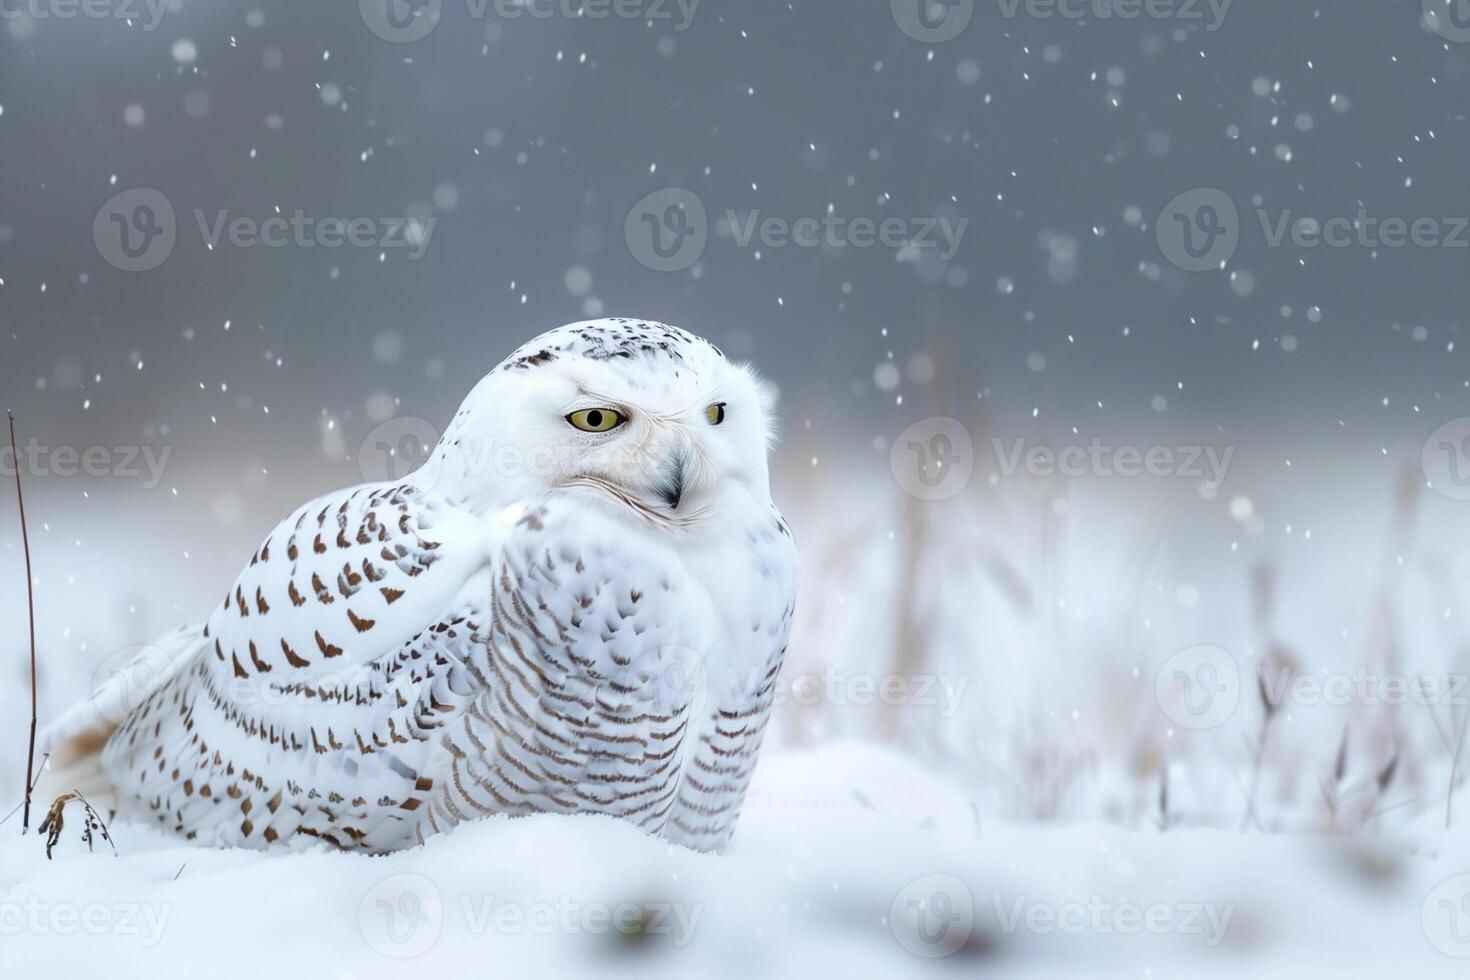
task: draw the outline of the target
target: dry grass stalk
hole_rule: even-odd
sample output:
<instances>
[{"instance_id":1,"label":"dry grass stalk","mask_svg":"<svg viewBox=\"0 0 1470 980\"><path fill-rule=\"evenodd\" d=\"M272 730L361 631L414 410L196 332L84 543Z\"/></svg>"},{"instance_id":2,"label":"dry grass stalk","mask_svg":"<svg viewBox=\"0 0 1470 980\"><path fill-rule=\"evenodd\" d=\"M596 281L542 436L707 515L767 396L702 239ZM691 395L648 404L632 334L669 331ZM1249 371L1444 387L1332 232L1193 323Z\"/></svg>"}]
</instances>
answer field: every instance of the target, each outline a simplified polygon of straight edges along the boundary
<instances>
[{"instance_id":1,"label":"dry grass stalk","mask_svg":"<svg viewBox=\"0 0 1470 980\"><path fill-rule=\"evenodd\" d=\"M59 796L52 804L38 831L46 836L46 853L48 860L52 857L53 848L59 841L64 828L64 811L67 804L73 800L78 800L84 807L85 822L81 836L90 853L97 838L107 843L116 857L117 852L105 820L79 791L73 790Z\"/></svg>"},{"instance_id":2,"label":"dry grass stalk","mask_svg":"<svg viewBox=\"0 0 1470 980\"><path fill-rule=\"evenodd\" d=\"M1336 833L1340 806L1342 801L1342 789L1347 767L1349 744L1349 726L1345 725L1333 769L1332 779L1323 783L1322 790L1328 813L1328 833Z\"/></svg>"},{"instance_id":3,"label":"dry grass stalk","mask_svg":"<svg viewBox=\"0 0 1470 980\"><path fill-rule=\"evenodd\" d=\"M0 826L2 826L22 810L23 804L18 804L2 818L0 818ZM49 759L49 753L43 753L40 763L38 768L43 772ZM40 782L41 774L38 774L33 782L30 783L30 790L34 793L35 785Z\"/></svg>"},{"instance_id":4,"label":"dry grass stalk","mask_svg":"<svg viewBox=\"0 0 1470 980\"><path fill-rule=\"evenodd\" d=\"M32 569L20 471L19 458L15 437L15 421L12 413L7 412L10 440L15 468L16 489L25 562L30 644L30 679L31 709L23 808L22 833L28 832L32 791L34 784L34 764L38 717L36 639Z\"/></svg>"},{"instance_id":5,"label":"dry grass stalk","mask_svg":"<svg viewBox=\"0 0 1470 980\"><path fill-rule=\"evenodd\" d=\"M1159 816L1157 824L1159 830L1164 833L1179 820L1171 814L1170 804L1167 760L1161 760L1159 768L1159 777L1158 800Z\"/></svg>"},{"instance_id":6,"label":"dry grass stalk","mask_svg":"<svg viewBox=\"0 0 1470 980\"><path fill-rule=\"evenodd\" d=\"M1470 717L1460 724L1451 759L1446 797L1445 825L1447 830L1452 826L1453 814L1453 801L1459 778L1459 769L1464 747L1467 726L1470 726Z\"/></svg>"}]
</instances>

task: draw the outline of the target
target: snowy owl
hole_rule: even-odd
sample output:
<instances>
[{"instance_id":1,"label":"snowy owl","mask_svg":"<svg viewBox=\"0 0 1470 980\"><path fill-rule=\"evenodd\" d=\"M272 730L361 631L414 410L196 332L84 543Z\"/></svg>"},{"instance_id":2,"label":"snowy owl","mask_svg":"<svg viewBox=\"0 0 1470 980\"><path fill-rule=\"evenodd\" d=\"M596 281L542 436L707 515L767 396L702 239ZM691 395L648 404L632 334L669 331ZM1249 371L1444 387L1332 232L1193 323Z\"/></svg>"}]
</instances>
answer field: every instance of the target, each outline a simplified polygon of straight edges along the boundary
<instances>
[{"instance_id":1,"label":"snowy owl","mask_svg":"<svg viewBox=\"0 0 1470 980\"><path fill-rule=\"evenodd\" d=\"M711 343L675 327L628 319L602 319L555 328L516 350L474 387L423 466L404 480L345 489L300 506L265 538L207 620L166 636L52 725L46 738L58 792L80 784L188 839L211 845L298 849L319 842L362 852L392 851L486 814L608 813L691 849L717 850L733 833L768 718L795 605L796 555L791 534L769 495L767 457L773 426L768 388Z\"/></svg>"}]
</instances>

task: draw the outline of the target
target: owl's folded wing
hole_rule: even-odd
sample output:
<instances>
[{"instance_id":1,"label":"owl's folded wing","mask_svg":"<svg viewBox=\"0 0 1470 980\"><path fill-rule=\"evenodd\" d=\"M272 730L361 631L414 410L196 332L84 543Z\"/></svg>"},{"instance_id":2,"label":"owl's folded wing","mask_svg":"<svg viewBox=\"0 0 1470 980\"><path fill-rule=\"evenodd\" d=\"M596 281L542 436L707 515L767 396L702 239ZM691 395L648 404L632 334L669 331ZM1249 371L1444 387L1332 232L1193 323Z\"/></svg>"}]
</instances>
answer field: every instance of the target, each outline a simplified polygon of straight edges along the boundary
<instances>
[{"instance_id":1,"label":"owl's folded wing","mask_svg":"<svg viewBox=\"0 0 1470 980\"><path fill-rule=\"evenodd\" d=\"M445 621L467 581L485 561L480 535L464 515L412 487L365 486L324 496L300 508L278 526L255 553L207 622L176 630L100 673L94 690L46 727L39 741L56 769L86 762L129 717L174 678L203 661L216 689L239 701L238 710L270 724L273 704L290 705L280 692L307 688L346 692L391 679L403 666L389 661L417 656L417 634ZM342 708L349 697L318 701L318 715Z\"/></svg>"},{"instance_id":2,"label":"owl's folded wing","mask_svg":"<svg viewBox=\"0 0 1470 980\"><path fill-rule=\"evenodd\" d=\"M368 485L322 497L300 508L277 527L255 553L207 622L204 635L217 673L232 681L309 682L324 677L341 678L396 652L421 631L439 621L471 576L487 562L482 539L469 517L414 487Z\"/></svg>"}]
</instances>

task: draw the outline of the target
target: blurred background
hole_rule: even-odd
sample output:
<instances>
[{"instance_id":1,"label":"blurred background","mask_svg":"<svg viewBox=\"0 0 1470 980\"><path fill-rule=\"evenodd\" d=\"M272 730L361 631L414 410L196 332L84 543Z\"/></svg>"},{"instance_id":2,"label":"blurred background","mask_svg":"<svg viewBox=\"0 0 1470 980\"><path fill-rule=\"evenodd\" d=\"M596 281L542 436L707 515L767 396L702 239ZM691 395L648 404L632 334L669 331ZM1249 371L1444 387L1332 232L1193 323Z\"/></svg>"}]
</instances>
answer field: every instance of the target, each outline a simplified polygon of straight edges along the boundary
<instances>
[{"instance_id":1,"label":"blurred background","mask_svg":"<svg viewBox=\"0 0 1470 980\"><path fill-rule=\"evenodd\" d=\"M1470 16L1440 0L1124 4L1105 0L748 0L247 2L0 0L0 385L17 424L37 591L42 722L85 693L98 665L207 609L271 525L312 494L409 471L472 385L524 339L565 322L614 314L666 321L704 335L775 382L783 424L772 477L803 554L802 596L772 743L786 749L854 738L884 743L952 782L986 818L1319 830L1446 825L1470 708L1470 541L1470 379L1461 331L1469 302ZM9 488L0 495L0 801L19 796L28 687L20 529ZM1364 676L1370 686L1315 699L1296 682ZM1392 697L1381 681L1439 682L1438 697Z\"/></svg>"}]
</instances>

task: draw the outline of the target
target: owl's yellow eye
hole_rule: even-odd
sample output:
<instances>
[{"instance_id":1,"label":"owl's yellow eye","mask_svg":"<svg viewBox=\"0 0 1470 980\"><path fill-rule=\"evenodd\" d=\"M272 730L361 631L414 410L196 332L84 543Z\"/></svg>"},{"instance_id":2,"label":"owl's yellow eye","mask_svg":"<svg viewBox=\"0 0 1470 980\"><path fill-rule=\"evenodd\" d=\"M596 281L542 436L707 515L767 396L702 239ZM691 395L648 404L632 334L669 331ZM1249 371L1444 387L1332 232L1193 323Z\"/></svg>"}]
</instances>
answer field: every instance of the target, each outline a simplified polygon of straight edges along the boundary
<instances>
[{"instance_id":1,"label":"owl's yellow eye","mask_svg":"<svg viewBox=\"0 0 1470 980\"><path fill-rule=\"evenodd\" d=\"M717 403L706 407L705 414L708 422L713 425L719 425L725 420L726 414L726 403Z\"/></svg>"},{"instance_id":2,"label":"owl's yellow eye","mask_svg":"<svg viewBox=\"0 0 1470 980\"><path fill-rule=\"evenodd\" d=\"M596 433L607 432L625 423L627 419L620 413L610 408L593 408L573 412L566 416L567 421L574 427L582 431Z\"/></svg>"}]
</instances>

